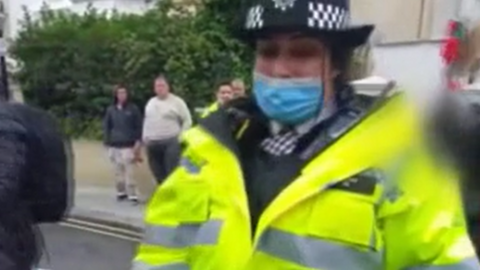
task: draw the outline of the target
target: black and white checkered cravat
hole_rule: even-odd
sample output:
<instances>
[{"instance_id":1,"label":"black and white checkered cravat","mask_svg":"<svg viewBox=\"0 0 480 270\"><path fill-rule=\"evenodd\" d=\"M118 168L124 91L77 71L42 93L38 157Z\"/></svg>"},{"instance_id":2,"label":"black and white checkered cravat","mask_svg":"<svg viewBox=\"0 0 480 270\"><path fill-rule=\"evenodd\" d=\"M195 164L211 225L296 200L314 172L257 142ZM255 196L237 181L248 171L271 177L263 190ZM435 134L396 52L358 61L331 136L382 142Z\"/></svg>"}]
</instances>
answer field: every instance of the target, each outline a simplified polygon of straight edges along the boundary
<instances>
[{"instance_id":1,"label":"black and white checkered cravat","mask_svg":"<svg viewBox=\"0 0 480 270\"><path fill-rule=\"evenodd\" d=\"M289 129L283 131L278 134L263 140L261 144L261 148L271 155L278 156L286 155L291 154L294 150L297 144L299 138L299 134L293 129Z\"/></svg>"},{"instance_id":2,"label":"black and white checkered cravat","mask_svg":"<svg viewBox=\"0 0 480 270\"><path fill-rule=\"evenodd\" d=\"M300 138L308 132L312 128L335 113L337 107L333 104L329 103L324 105L325 107L307 128L307 130L302 131L297 128L299 127L283 127L280 132L269 137L265 139L261 142L260 146L263 150L272 155L277 156L289 155L294 151Z\"/></svg>"}]
</instances>

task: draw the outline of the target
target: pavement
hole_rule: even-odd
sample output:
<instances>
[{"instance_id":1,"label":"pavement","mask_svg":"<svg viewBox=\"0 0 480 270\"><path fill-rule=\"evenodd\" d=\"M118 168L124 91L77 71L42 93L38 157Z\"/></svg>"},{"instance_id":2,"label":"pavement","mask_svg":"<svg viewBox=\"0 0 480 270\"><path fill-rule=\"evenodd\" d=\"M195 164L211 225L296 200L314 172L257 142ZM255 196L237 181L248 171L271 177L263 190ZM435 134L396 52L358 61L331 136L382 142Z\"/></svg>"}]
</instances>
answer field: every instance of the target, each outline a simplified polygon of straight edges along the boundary
<instances>
[{"instance_id":1,"label":"pavement","mask_svg":"<svg viewBox=\"0 0 480 270\"><path fill-rule=\"evenodd\" d=\"M145 204L135 206L128 202L117 202L116 199L114 177L111 163L107 157L105 148L102 142L85 140L73 140L72 145L74 155L75 187L75 196L74 205L71 211L70 217L78 220L101 224L128 230L141 231L143 226L143 215ZM133 176L137 183L140 198L145 201L148 200L156 186L156 181L154 181L148 166L148 161L135 165Z\"/></svg>"},{"instance_id":2,"label":"pavement","mask_svg":"<svg viewBox=\"0 0 480 270\"><path fill-rule=\"evenodd\" d=\"M113 187L109 188L94 186L77 186L75 192L75 198L74 205L70 213L70 218L78 220L102 224L107 226L118 227L124 229L140 232L143 230L143 215L145 207L145 204L134 205L130 202L116 202L115 191Z\"/></svg>"},{"instance_id":3,"label":"pavement","mask_svg":"<svg viewBox=\"0 0 480 270\"><path fill-rule=\"evenodd\" d=\"M74 228L53 224L55 225L42 225L40 229L42 232L45 243L45 252L39 266L41 269L62 270L129 270L136 246L136 242L109 235L96 233L86 230L81 230Z\"/></svg>"}]
</instances>

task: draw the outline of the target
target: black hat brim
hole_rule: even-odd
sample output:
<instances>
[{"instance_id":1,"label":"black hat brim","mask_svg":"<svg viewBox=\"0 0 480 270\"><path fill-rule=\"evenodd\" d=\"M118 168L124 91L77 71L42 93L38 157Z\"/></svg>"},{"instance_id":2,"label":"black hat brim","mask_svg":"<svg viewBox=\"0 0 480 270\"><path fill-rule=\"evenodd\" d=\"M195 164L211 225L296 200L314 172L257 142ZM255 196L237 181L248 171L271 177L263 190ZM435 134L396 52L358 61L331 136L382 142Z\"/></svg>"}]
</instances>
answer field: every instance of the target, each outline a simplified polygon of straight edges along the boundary
<instances>
[{"instance_id":1,"label":"black hat brim","mask_svg":"<svg viewBox=\"0 0 480 270\"><path fill-rule=\"evenodd\" d=\"M274 34L298 32L303 33L307 36L316 37L323 39L327 42L346 48L350 48L354 49L367 43L370 36L374 29L374 25L365 24L367 25L356 25L340 30L322 30L307 28L303 26L277 27L266 27L262 29L252 30L248 30L242 29L235 32L235 36L243 42L249 45L254 45L256 40L267 38Z\"/></svg>"}]
</instances>

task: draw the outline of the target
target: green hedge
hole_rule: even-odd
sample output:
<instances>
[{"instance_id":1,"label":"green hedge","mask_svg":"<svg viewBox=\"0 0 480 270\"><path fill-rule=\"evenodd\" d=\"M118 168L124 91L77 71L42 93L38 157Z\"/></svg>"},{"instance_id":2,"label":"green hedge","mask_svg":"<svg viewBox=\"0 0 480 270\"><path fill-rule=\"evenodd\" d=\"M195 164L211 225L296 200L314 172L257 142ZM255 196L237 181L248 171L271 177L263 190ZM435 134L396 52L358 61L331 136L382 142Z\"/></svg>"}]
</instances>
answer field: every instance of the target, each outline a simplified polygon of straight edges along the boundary
<instances>
[{"instance_id":1,"label":"green hedge","mask_svg":"<svg viewBox=\"0 0 480 270\"><path fill-rule=\"evenodd\" d=\"M112 86L121 83L127 85L138 105L142 107L152 94L153 78L160 73L166 73L174 91L185 98L190 107L203 106L212 100L215 84L220 80L236 77L248 78L251 52L230 35L240 7L240 0L211 0L197 1L195 14L186 10L184 6L174 5L167 0L162 0L151 10L143 14L124 14L116 12L100 12L90 7L83 15L65 11L52 11L45 7L34 21L26 10L22 29L10 49L10 53L21 65L20 71L16 74L16 78L22 88L26 101L40 106L50 111L60 119L67 133L72 136L101 137L100 121L106 107L112 101Z\"/></svg>"}]
</instances>

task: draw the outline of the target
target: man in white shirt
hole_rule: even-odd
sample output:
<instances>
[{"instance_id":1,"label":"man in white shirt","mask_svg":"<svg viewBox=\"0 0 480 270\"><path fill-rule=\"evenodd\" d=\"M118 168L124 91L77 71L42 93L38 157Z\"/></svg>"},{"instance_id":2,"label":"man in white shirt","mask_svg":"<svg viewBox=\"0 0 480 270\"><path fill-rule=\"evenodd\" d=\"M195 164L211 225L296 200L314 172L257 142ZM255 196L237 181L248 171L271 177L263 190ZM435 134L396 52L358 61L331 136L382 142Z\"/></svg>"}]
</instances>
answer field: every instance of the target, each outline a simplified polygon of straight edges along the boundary
<instances>
[{"instance_id":1,"label":"man in white shirt","mask_svg":"<svg viewBox=\"0 0 480 270\"><path fill-rule=\"evenodd\" d=\"M145 110L145 116L143 130L143 141L146 146L147 154L151 171L159 184L167 177L170 172L177 164L177 158L180 150L179 148L178 137L182 131L190 128L192 124L192 120L190 112L184 100L176 95L170 92L170 87L166 78L162 74L154 80L154 89L156 96L151 98L147 104Z\"/></svg>"}]
</instances>

